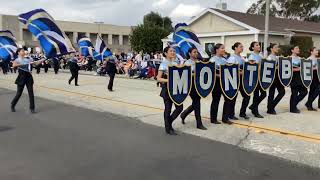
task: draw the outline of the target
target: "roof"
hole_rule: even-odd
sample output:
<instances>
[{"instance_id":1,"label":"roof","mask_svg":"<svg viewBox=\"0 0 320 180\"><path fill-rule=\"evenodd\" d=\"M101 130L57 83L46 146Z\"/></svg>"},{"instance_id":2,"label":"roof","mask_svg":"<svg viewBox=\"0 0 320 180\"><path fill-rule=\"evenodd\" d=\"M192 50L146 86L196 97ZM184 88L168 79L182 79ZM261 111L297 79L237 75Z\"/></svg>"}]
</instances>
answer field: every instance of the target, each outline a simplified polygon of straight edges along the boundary
<instances>
[{"instance_id":1,"label":"roof","mask_svg":"<svg viewBox=\"0 0 320 180\"><path fill-rule=\"evenodd\" d=\"M270 24L269 29L270 31L287 32L288 30L293 31L298 31L311 32L320 33L320 23L311 22L295 20L283 18L279 18L270 16L269 21ZM212 10L234 19L262 31L265 29L265 16L245 13L234 11L224 10L212 8L209 8Z\"/></svg>"}]
</instances>

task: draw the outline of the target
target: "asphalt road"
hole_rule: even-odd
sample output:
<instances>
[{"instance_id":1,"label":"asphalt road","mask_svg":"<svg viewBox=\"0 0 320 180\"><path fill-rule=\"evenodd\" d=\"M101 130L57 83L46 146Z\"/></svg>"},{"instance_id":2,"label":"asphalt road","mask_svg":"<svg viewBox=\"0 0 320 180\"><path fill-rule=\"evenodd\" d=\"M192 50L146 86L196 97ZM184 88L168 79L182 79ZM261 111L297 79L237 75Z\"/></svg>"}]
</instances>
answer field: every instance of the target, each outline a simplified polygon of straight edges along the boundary
<instances>
[{"instance_id":1,"label":"asphalt road","mask_svg":"<svg viewBox=\"0 0 320 180\"><path fill-rule=\"evenodd\" d=\"M275 157L244 150L234 146L189 135L184 134L174 137L165 135L163 128L145 124L131 118L89 110L44 99L36 98L37 109L38 113L33 115L29 113L27 99L24 95L16 108L17 112L12 114L9 110L9 104L15 92L0 89L0 180L7 180L125 180L181 180L197 179L206 180L235 180L294 179L320 180L320 170L292 163Z\"/></svg>"}]
</instances>

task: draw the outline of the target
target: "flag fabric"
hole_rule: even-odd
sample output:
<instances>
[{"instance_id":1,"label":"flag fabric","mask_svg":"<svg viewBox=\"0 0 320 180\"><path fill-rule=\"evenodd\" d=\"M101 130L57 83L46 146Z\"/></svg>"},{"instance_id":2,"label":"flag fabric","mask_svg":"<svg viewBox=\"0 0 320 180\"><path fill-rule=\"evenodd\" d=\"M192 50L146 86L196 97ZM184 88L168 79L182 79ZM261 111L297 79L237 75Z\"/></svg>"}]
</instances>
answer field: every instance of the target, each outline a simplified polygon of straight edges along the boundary
<instances>
[{"instance_id":1,"label":"flag fabric","mask_svg":"<svg viewBox=\"0 0 320 180\"><path fill-rule=\"evenodd\" d=\"M78 43L80 54L81 56L88 57L93 57L93 52L94 48L92 43L90 39L91 38L89 38L85 36L81 37L78 38Z\"/></svg>"},{"instance_id":2,"label":"flag fabric","mask_svg":"<svg viewBox=\"0 0 320 180\"><path fill-rule=\"evenodd\" d=\"M15 59L15 54L17 50L17 45L16 40L14 36L11 31L7 30L3 31L0 31L0 59L2 59L4 61L9 61Z\"/></svg>"},{"instance_id":3,"label":"flag fabric","mask_svg":"<svg viewBox=\"0 0 320 180\"><path fill-rule=\"evenodd\" d=\"M97 60L103 60L104 58L112 56L112 52L108 49L105 43L102 38L98 35L97 38L95 47L94 58Z\"/></svg>"},{"instance_id":4,"label":"flag fabric","mask_svg":"<svg viewBox=\"0 0 320 180\"><path fill-rule=\"evenodd\" d=\"M40 43L41 46L44 51L46 58L52 58L57 56L61 56L75 51L69 39L65 33L58 26L55 21L45 10L41 9L36 9L29 12L19 15L19 19L22 23L27 25L28 30L35 36Z\"/></svg>"},{"instance_id":5,"label":"flag fabric","mask_svg":"<svg viewBox=\"0 0 320 180\"><path fill-rule=\"evenodd\" d=\"M187 29L187 24L183 23L180 23L175 26L175 30L173 34L173 47L175 47L178 57L186 59L188 51L191 47L196 47L199 53L199 59L205 58L209 58L209 57L202 47L197 36L192 32L188 30Z\"/></svg>"}]
</instances>

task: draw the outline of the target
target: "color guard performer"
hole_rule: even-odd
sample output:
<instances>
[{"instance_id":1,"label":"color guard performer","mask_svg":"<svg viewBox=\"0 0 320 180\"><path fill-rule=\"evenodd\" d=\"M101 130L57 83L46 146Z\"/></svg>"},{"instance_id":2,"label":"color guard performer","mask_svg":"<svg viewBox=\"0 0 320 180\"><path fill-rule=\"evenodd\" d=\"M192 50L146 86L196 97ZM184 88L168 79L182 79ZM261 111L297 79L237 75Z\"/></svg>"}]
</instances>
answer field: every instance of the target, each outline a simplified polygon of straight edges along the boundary
<instances>
[{"instance_id":1,"label":"color guard performer","mask_svg":"<svg viewBox=\"0 0 320 180\"><path fill-rule=\"evenodd\" d=\"M261 114L260 116L259 110L258 108L260 103L265 99L266 95L266 91L263 90L260 84L259 82L254 92L253 101L252 105L248 108L252 110L252 113L255 117L260 118L264 118ZM259 44L260 43L255 41L251 43L249 50L252 51L253 51L250 55L248 59L249 61L253 61L257 63L260 63L262 59L262 57L260 54L261 48Z\"/></svg>"},{"instance_id":2,"label":"color guard performer","mask_svg":"<svg viewBox=\"0 0 320 180\"><path fill-rule=\"evenodd\" d=\"M29 99L30 107L29 105L30 111L31 113L35 113L35 107L34 98L33 85L34 81L31 72L31 68L32 64L35 64L42 63L42 60L39 61L35 63L32 58L26 58L25 55L25 50L22 48L18 48L16 53L18 57L17 59L13 61L13 66L14 68L18 68L18 76L15 82L16 85L17 83L17 92L15 97L14 98L11 103L11 111L15 113L15 107L21 96L24 88L24 86L26 86L28 91Z\"/></svg>"},{"instance_id":3,"label":"color guard performer","mask_svg":"<svg viewBox=\"0 0 320 180\"><path fill-rule=\"evenodd\" d=\"M240 84L239 89L240 87L240 92L243 98L239 116L245 119L249 119L249 118L246 114L246 110L249 104L250 100L250 96L246 94L243 88L243 83L242 78L243 74L242 71L245 61L242 56L241 58L241 54L243 51L243 46L240 42L236 42L232 47L232 50L234 50L234 54L229 57L228 62L230 63L239 64L240 66ZM232 102L231 104L230 117L228 118L235 120L239 119L235 117L235 108L237 96L231 101Z\"/></svg>"},{"instance_id":4,"label":"color guard performer","mask_svg":"<svg viewBox=\"0 0 320 180\"><path fill-rule=\"evenodd\" d=\"M165 130L167 134L172 135L178 135L175 131L172 126L173 121L178 117L183 110L183 105L179 106L175 104L175 109L172 114L171 112L173 101L170 99L167 88L168 79L168 66L171 65L179 65L176 61L176 53L175 49L169 46L164 49L164 58L162 62L159 67L157 78L157 81L161 83L161 87L162 89L160 95L163 99L165 107L164 112L164 118Z\"/></svg>"},{"instance_id":5,"label":"color guard performer","mask_svg":"<svg viewBox=\"0 0 320 180\"><path fill-rule=\"evenodd\" d=\"M320 83L318 77L317 71L318 65L317 59L319 51L314 47L310 49L310 53L311 55L308 59L312 61L313 71L313 79L310 88L308 99L307 103L305 104L308 110L311 111L316 111L318 110L312 107L314 106L312 106L315 99L319 96L320 92Z\"/></svg>"},{"instance_id":6,"label":"color guard performer","mask_svg":"<svg viewBox=\"0 0 320 180\"><path fill-rule=\"evenodd\" d=\"M116 61L114 56L111 56L107 58L107 62L106 66L107 72L109 76L108 90L111 92L113 91L113 86L115 75L117 70L116 65Z\"/></svg>"},{"instance_id":7,"label":"color guard performer","mask_svg":"<svg viewBox=\"0 0 320 180\"><path fill-rule=\"evenodd\" d=\"M72 75L68 82L70 85L73 79L75 80L75 86L79 86L78 83L78 77L79 73L77 72L80 70L80 66L79 68L77 57L76 59L74 52L73 54L72 52L71 57L69 61L69 66L71 74Z\"/></svg>"},{"instance_id":8,"label":"color guard performer","mask_svg":"<svg viewBox=\"0 0 320 180\"><path fill-rule=\"evenodd\" d=\"M302 101L307 94L308 92L307 88L304 86L301 78L300 71L301 59L298 55L300 54L300 51L299 46L292 46L290 49L292 53L291 58L292 56L293 72L293 76L291 84L291 88L290 107L290 112L293 113L300 113L300 111L297 107L298 103Z\"/></svg>"},{"instance_id":9,"label":"color guard performer","mask_svg":"<svg viewBox=\"0 0 320 180\"><path fill-rule=\"evenodd\" d=\"M216 76L216 82L214 88L212 92L212 99L210 115L211 123L216 124L221 124L218 120L217 122L217 117L220 99L223 93L222 92L220 81L220 65L224 65L227 64L227 60L224 58L225 52L225 46L219 43L214 46L213 51L214 56L208 61L213 62L214 62L216 66L217 71ZM222 122L226 124L231 124L233 123L229 120L231 101L223 95L225 100L223 108Z\"/></svg>"},{"instance_id":10,"label":"color guard performer","mask_svg":"<svg viewBox=\"0 0 320 180\"><path fill-rule=\"evenodd\" d=\"M271 52L267 59L271 61L276 61L276 67L277 65L275 72L275 77L274 81L269 90L268 102L267 109L268 107L267 113L275 115L276 113L275 108L284 96L285 94L285 87L281 84L279 75L278 71L279 71L278 67L279 63L279 57L276 55L278 54L280 49L278 45L276 44L270 44L270 45L268 48L268 52ZM274 98L275 93L275 89L277 89L278 93L278 95Z\"/></svg>"},{"instance_id":11,"label":"color guard performer","mask_svg":"<svg viewBox=\"0 0 320 180\"><path fill-rule=\"evenodd\" d=\"M185 124L185 119L193 110L196 118L197 128L203 130L207 130L207 128L203 126L203 124L201 118L201 102L200 104L201 99L196 90L195 83L192 83L192 88L190 94L189 94L192 100L192 105L191 105L186 109L182 112L180 116L182 120L182 123ZM188 60L183 63L186 65L191 65L193 76L191 77L195 78L194 76L194 72L195 64L198 60L198 49L193 47L188 50L188 56L187 54ZM194 82L194 79L191 81Z\"/></svg>"}]
</instances>

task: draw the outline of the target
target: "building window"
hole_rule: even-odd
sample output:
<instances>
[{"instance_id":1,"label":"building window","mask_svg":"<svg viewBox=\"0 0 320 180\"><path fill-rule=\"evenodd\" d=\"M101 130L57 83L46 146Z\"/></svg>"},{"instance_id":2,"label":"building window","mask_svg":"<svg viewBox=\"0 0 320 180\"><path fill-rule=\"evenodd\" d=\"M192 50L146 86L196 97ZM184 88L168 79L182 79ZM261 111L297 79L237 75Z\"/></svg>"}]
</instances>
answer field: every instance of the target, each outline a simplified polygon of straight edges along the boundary
<instances>
[{"instance_id":1,"label":"building window","mask_svg":"<svg viewBox=\"0 0 320 180\"><path fill-rule=\"evenodd\" d=\"M103 40L106 44L110 44L108 42L108 34L101 34Z\"/></svg>"},{"instance_id":2,"label":"building window","mask_svg":"<svg viewBox=\"0 0 320 180\"><path fill-rule=\"evenodd\" d=\"M90 33L90 38L93 45L95 45L98 34L94 33Z\"/></svg>"},{"instance_id":3,"label":"building window","mask_svg":"<svg viewBox=\"0 0 320 180\"><path fill-rule=\"evenodd\" d=\"M26 41L32 41L32 34L28 31L30 30L24 29L23 30L23 40Z\"/></svg>"},{"instance_id":4,"label":"building window","mask_svg":"<svg viewBox=\"0 0 320 180\"><path fill-rule=\"evenodd\" d=\"M123 45L129 45L129 36L127 35L123 35Z\"/></svg>"},{"instance_id":5,"label":"building window","mask_svg":"<svg viewBox=\"0 0 320 180\"><path fill-rule=\"evenodd\" d=\"M215 45L215 43L213 42L211 43L205 43L205 49L206 53L210 56L208 57L211 57L213 50L213 49Z\"/></svg>"},{"instance_id":6,"label":"building window","mask_svg":"<svg viewBox=\"0 0 320 180\"><path fill-rule=\"evenodd\" d=\"M66 36L68 37L71 42L73 42L73 32L65 32Z\"/></svg>"},{"instance_id":7,"label":"building window","mask_svg":"<svg viewBox=\"0 0 320 180\"><path fill-rule=\"evenodd\" d=\"M115 45L119 45L119 35L112 35L112 44Z\"/></svg>"}]
</instances>

